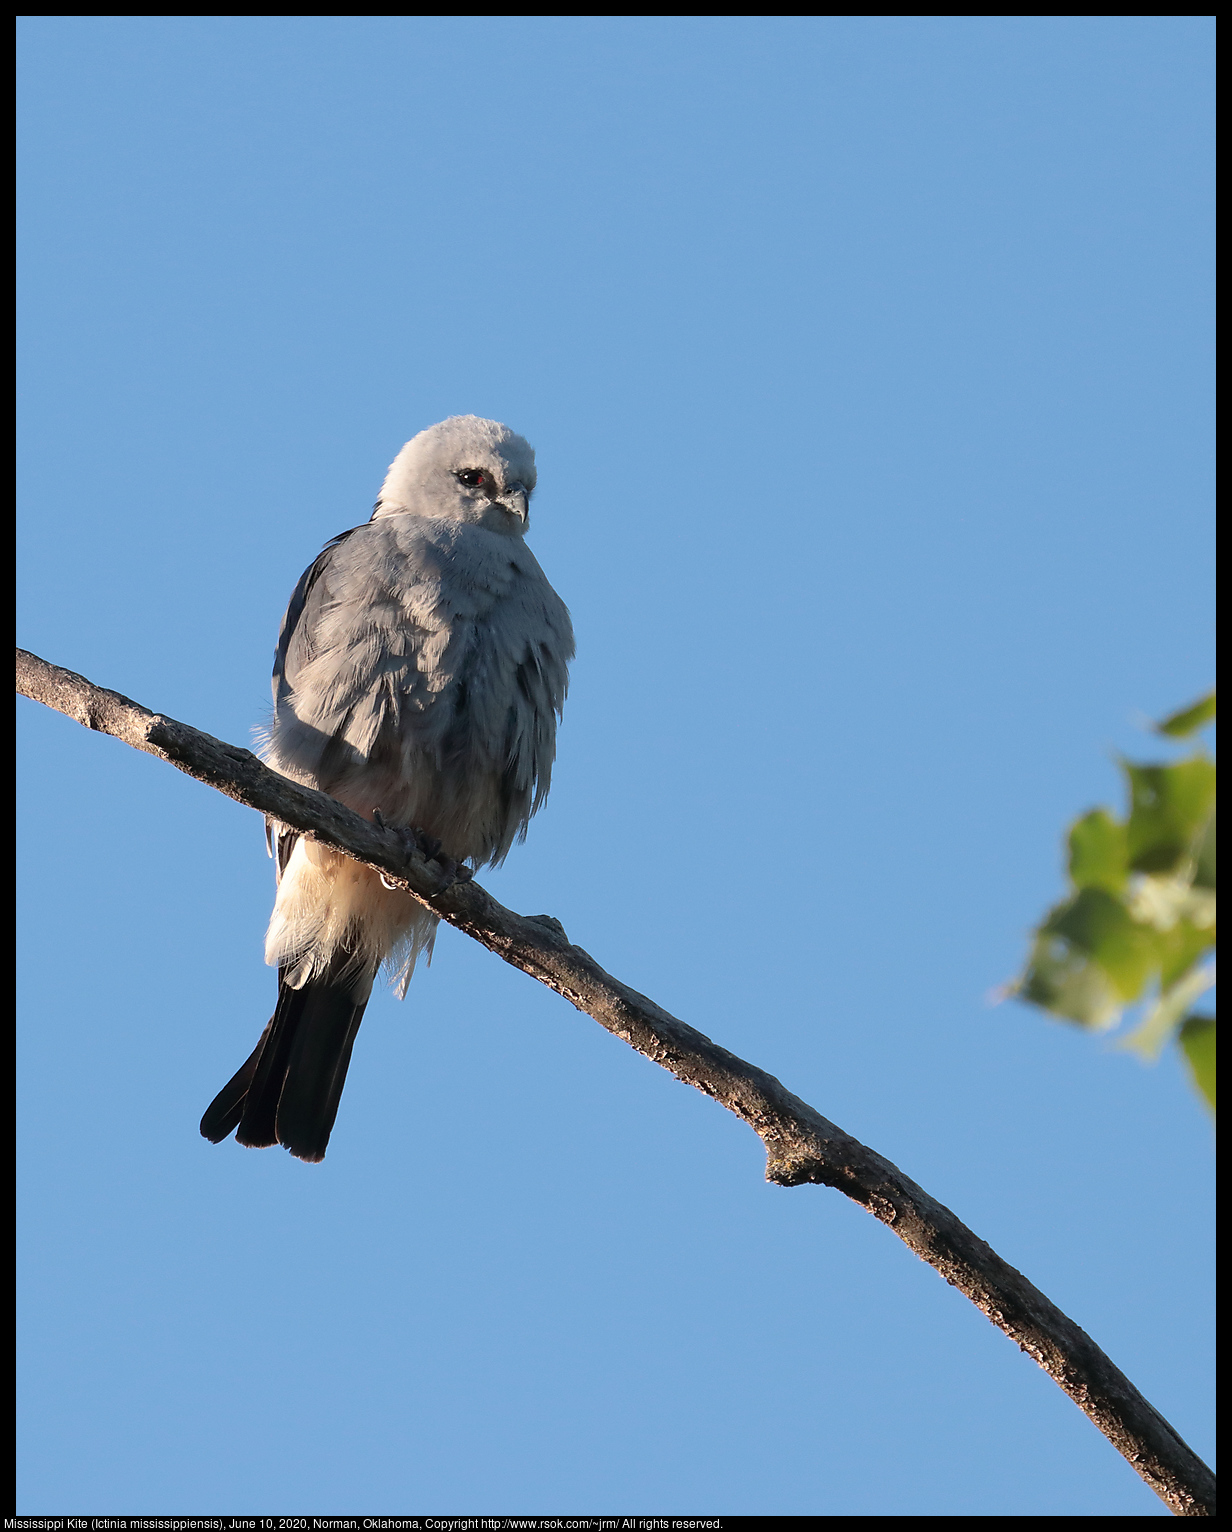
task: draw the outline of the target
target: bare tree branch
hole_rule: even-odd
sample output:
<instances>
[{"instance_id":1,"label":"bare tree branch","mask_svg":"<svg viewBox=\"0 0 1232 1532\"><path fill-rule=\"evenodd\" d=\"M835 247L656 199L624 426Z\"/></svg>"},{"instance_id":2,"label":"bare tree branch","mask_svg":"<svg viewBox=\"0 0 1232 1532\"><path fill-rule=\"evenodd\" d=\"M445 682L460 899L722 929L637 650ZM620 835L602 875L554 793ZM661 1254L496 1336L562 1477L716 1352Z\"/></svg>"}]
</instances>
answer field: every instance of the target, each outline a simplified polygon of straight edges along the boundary
<instances>
[{"instance_id":1,"label":"bare tree branch","mask_svg":"<svg viewBox=\"0 0 1232 1532\"><path fill-rule=\"evenodd\" d=\"M887 1160L831 1123L774 1078L729 1052L604 971L584 950L570 944L561 923L548 916L524 917L504 907L474 881L451 882L439 864L406 850L400 838L321 793L303 787L269 770L250 751L232 746L17 649L17 691L90 727L170 762L185 773L386 875L444 919L555 991L635 1049L736 1114L760 1136L767 1151L767 1179L787 1187L812 1182L834 1187L869 1210L1046 1370L1176 1515L1215 1515L1215 1476L1086 1333L958 1219Z\"/></svg>"}]
</instances>

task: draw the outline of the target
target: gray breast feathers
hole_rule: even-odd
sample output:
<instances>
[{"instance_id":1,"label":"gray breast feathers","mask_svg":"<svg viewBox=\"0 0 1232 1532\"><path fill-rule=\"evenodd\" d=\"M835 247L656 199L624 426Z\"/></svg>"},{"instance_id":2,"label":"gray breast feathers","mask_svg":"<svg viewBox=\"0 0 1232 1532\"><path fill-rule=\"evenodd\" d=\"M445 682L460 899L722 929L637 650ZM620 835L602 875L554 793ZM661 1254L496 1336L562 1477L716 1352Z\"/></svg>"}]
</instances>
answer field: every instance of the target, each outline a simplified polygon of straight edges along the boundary
<instances>
[{"instance_id":1,"label":"gray breast feathers","mask_svg":"<svg viewBox=\"0 0 1232 1532\"><path fill-rule=\"evenodd\" d=\"M364 814L379 808L388 822L414 825L438 837L450 855L475 864L501 860L548 792L573 638L568 612L523 540L469 524L406 515L381 518L335 538L300 580L286 612L274 663L274 715L266 756L278 770L339 797Z\"/></svg>"}]
</instances>

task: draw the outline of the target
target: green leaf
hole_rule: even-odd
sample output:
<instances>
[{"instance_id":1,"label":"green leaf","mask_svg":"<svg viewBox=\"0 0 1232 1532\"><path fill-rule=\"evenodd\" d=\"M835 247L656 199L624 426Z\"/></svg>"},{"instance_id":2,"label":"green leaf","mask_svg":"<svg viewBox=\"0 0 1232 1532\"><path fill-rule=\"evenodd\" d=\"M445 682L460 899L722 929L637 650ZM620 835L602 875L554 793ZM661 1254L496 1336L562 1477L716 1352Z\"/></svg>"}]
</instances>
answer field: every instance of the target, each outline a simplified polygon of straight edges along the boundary
<instances>
[{"instance_id":1,"label":"green leaf","mask_svg":"<svg viewBox=\"0 0 1232 1532\"><path fill-rule=\"evenodd\" d=\"M1122 764L1130 785L1131 809L1126 827L1129 865L1134 870L1145 872L1171 871L1197 850L1215 806L1216 786L1216 766L1208 757L1199 755L1172 765L1138 765L1124 760Z\"/></svg>"},{"instance_id":2,"label":"green leaf","mask_svg":"<svg viewBox=\"0 0 1232 1532\"><path fill-rule=\"evenodd\" d=\"M1026 971L1014 991L1019 998L1086 1027L1101 1030L1114 1024L1122 1009L1124 1002L1098 963L1060 937L1042 933L1037 936Z\"/></svg>"},{"instance_id":3,"label":"green leaf","mask_svg":"<svg viewBox=\"0 0 1232 1532\"><path fill-rule=\"evenodd\" d=\"M1123 1002L1128 1003L1137 998L1161 961L1160 933L1135 921L1121 900L1101 889L1086 888L1049 914L1041 932L1063 939L1099 964Z\"/></svg>"},{"instance_id":4,"label":"green leaf","mask_svg":"<svg viewBox=\"0 0 1232 1532\"><path fill-rule=\"evenodd\" d=\"M1195 871L1193 881L1195 887L1208 889L1213 892L1216 887L1216 818L1213 812L1197 848Z\"/></svg>"},{"instance_id":5,"label":"green leaf","mask_svg":"<svg viewBox=\"0 0 1232 1532\"><path fill-rule=\"evenodd\" d=\"M1139 873L1134 875L1123 901L1132 918L1139 924L1149 926L1160 932L1171 932L1180 925L1188 924L1195 932L1204 933L1200 939L1207 945L1214 945L1217 913L1217 897L1214 890L1197 886L1185 875L1156 875Z\"/></svg>"},{"instance_id":6,"label":"green leaf","mask_svg":"<svg viewBox=\"0 0 1232 1532\"><path fill-rule=\"evenodd\" d=\"M1069 870L1071 879L1076 888L1101 888L1113 894L1120 893L1125 887L1128 877L1128 845L1126 827L1115 819L1105 809L1095 809L1076 821L1069 833Z\"/></svg>"},{"instance_id":7,"label":"green leaf","mask_svg":"<svg viewBox=\"0 0 1232 1532\"><path fill-rule=\"evenodd\" d=\"M1178 1041L1189 1067L1195 1085L1214 1113L1216 1104L1216 1050L1214 1017L1193 1015L1186 1019L1180 1030Z\"/></svg>"},{"instance_id":8,"label":"green leaf","mask_svg":"<svg viewBox=\"0 0 1232 1532\"><path fill-rule=\"evenodd\" d=\"M1216 691L1212 691L1189 706L1173 713L1155 726L1157 732L1163 735L1180 738L1189 736L1198 731L1216 716Z\"/></svg>"},{"instance_id":9,"label":"green leaf","mask_svg":"<svg viewBox=\"0 0 1232 1532\"><path fill-rule=\"evenodd\" d=\"M1165 988L1173 986L1206 954L1215 948L1215 931L1213 927L1202 927L1185 920L1179 922L1168 931L1159 933L1158 948L1160 959L1160 983Z\"/></svg>"},{"instance_id":10,"label":"green leaf","mask_svg":"<svg viewBox=\"0 0 1232 1532\"><path fill-rule=\"evenodd\" d=\"M1214 964L1206 966L1195 965L1170 987L1163 990L1135 1030L1121 1042L1120 1046L1136 1052L1146 1060L1154 1060L1191 1005L1216 983Z\"/></svg>"},{"instance_id":11,"label":"green leaf","mask_svg":"<svg viewBox=\"0 0 1232 1532\"><path fill-rule=\"evenodd\" d=\"M1101 1029L1113 1024L1126 1004L1136 999L1160 968L1169 934L1135 922L1122 901L1101 888L1085 888L1052 910L1038 932L1027 968L1015 991L1023 999L1084 1026Z\"/></svg>"}]
</instances>

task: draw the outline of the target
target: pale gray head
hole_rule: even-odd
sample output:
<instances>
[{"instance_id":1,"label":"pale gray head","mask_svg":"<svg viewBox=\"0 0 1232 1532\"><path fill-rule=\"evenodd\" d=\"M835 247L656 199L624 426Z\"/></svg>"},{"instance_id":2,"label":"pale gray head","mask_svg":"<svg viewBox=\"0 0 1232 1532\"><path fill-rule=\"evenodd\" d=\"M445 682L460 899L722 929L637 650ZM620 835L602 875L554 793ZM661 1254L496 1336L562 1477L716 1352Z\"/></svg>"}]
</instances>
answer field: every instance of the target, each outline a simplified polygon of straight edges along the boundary
<instances>
[{"instance_id":1,"label":"pale gray head","mask_svg":"<svg viewBox=\"0 0 1232 1532\"><path fill-rule=\"evenodd\" d=\"M374 511L374 518L410 514L476 522L497 531L521 534L529 523L529 499L536 482L534 452L526 440L498 422L467 415L450 418L423 431L406 443L391 465Z\"/></svg>"}]
</instances>

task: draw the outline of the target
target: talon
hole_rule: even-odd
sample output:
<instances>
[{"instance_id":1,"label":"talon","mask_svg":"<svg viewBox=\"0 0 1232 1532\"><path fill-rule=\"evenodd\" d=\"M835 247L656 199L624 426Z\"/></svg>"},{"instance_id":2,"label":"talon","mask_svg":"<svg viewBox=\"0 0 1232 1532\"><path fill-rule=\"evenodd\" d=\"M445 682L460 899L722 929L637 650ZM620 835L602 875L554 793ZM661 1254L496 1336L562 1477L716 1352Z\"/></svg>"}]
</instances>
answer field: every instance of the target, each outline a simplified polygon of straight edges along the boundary
<instances>
[{"instance_id":1,"label":"talon","mask_svg":"<svg viewBox=\"0 0 1232 1532\"><path fill-rule=\"evenodd\" d=\"M446 891L457 879L457 863L452 859L438 852L434 858L441 871L441 879L434 893L434 897Z\"/></svg>"}]
</instances>

